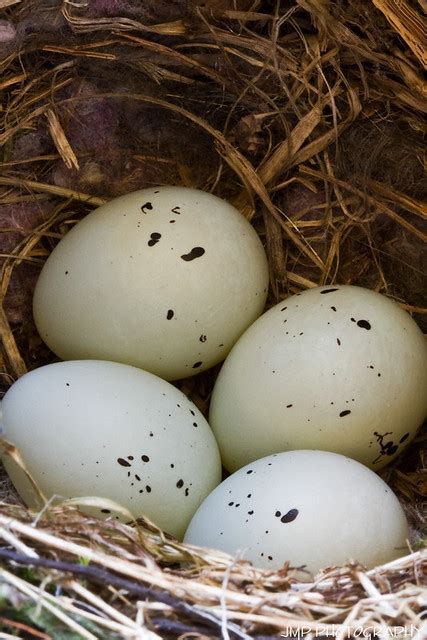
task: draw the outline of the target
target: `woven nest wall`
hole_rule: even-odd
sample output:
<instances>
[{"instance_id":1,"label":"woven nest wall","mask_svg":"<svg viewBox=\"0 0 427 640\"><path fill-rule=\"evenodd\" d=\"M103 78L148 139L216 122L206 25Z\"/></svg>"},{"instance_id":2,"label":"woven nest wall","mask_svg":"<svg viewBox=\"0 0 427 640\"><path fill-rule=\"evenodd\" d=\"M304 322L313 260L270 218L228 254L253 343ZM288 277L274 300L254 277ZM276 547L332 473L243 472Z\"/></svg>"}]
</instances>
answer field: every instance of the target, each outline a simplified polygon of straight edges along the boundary
<instances>
[{"instance_id":1,"label":"woven nest wall","mask_svg":"<svg viewBox=\"0 0 427 640\"><path fill-rule=\"evenodd\" d=\"M264 243L270 266L269 306L303 289L334 282L365 286L394 298L426 331L426 220L423 142L427 105L423 76L426 60L423 0L286 1L238 0L83 0L79 2L48 0L0 0L0 206L2 393L25 372L55 360L34 329L31 311L32 291L45 259L65 232L92 209L114 197L146 186L176 184L204 189L231 201L251 222ZM427 637L426 554L424 548L427 486L427 435L424 428L402 457L381 473L401 499L412 529L408 556L368 572L356 565L327 569L309 583L301 583L297 572L287 566L276 572L263 572L219 554L185 548L145 521L134 527L83 516L72 504L49 505L37 518L23 507L4 473L0 486L0 637L45 638L270 638L285 633L311 637L334 634L342 638L393 632L394 637ZM217 370L212 370L177 384L206 413Z\"/></svg>"}]
</instances>

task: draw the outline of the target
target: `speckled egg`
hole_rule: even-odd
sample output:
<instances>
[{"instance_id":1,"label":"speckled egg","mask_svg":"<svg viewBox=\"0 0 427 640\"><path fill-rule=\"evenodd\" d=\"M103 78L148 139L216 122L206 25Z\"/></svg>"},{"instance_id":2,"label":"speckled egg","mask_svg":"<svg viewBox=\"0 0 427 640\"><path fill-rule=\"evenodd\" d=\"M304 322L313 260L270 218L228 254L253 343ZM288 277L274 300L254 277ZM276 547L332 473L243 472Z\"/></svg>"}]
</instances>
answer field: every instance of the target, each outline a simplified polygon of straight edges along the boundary
<instances>
[{"instance_id":1,"label":"speckled egg","mask_svg":"<svg viewBox=\"0 0 427 640\"><path fill-rule=\"evenodd\" d=\"M411 441L427 413L427 350L423 335L413 319L394 302L382 295L360 287L335 285L311 289L291 297L269 310L248 329L233 348L221 370L213 392L209 421L217 439L226 468L233 471L251 461L272 453L297 449L323 449L347 455L375 469L382 467L394 458Z\"/></svg>"},{"instance_id":2,"label":"speckled egg","mask_svg":"<svg viewBox=\"0 0 427 640\"><path fill-rule=\"evenodd\" d=\"M184 541L189 544L218 549L251 561L256 567L278 569L288 562L294 567L304 567L313 572L325 567L354 560L370 567L390 561L407 553L408 526L400 503L389 487L372 471L363 465L342 455L321 451L304 450L275 454L256 461L242 468L224 481L206 498L194 516L187 530Z\"/></svg>"},{"instance_id":3,"label":"speckled egg","mask_svg":"<svg viewBox=\"0 0 427 640\"><path fill-rule=\"evenodd\" d=\"M44 366L23 376L7 392L2 402L2 436L18 447L26 465L46 497L57 495L67 498L82 496L98 496L110 499L126 508L136 517L144 515L168 532L180 538L199 504L221 480L221 465L217 445L208 424L196 406L182 393L170 384L151 374L127 365L101 361L69 361ZM20 469L5 456L4 464L17 490L28 505L37 506L34 493Z\"/></svg>"},{"instance_id":4,"label":"speckled egg","mask_svg":"<svg viewBox=\"0 0 427 640\"><path fill-rule=\"evenodd\" d=\"M36 286L33 306L35 322L42 339L62 359L105 359L137 366L170 380L191 376L220 362L246 328L263 312L268 286L268 268L264 249L253 227L233 206L215 196L198 190L179 187L160 187L135 192L115 199L86 216L60 242L47 260Z\"/></svg>"}]
</instances>

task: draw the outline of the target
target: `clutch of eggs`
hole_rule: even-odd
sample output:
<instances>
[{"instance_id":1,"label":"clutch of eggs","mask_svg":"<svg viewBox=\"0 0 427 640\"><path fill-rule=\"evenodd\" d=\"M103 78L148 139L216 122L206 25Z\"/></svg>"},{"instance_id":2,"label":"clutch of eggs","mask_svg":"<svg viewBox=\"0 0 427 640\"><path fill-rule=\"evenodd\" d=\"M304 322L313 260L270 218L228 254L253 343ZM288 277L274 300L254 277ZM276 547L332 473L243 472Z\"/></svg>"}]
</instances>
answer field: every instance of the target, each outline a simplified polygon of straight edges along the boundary
<instances>
[{"instance_id":1,"label":"clutch of eggs","mask_svg":"<svg viewBox=\"0 0 427 640\"><path fill-rule=\"evenodd\" d=\"M367 467L345 456L325 451L299 450L265 457L242 468L224 481L206 498L192 519L184 539L185 543L222 550L252 562L255 567L278 569L287 561L294 567L305 566L311 573L327 566L340 564L355 560L369 567L385 563L405 554L407 547L408 528L405 516L397 498L381 478Z\"/></svg>"},{"instance_id":2,"label":"clutch of eggs","mask_svg":"<svg viewBox=\"0 0 427 640\"><path fill-rule=\"evenodd\" d=\"M268 267L264 249L253 227L234 207L217 197L198 190L179 187L159 187L134 192L115 199L92 212L67 233L48 258L36 286L33 307L35 322L42 339L62 359L99 359L116 361L140 367L168 380L191 376L223 360L235 341L263 310L268 289Z\"/></svg>"},{"instance_id":3,"label":"clutch of eggs","mask_svg":"<svg viewBox=\"0 0 427 640\"><path fill-rule=\"evenodd\" d=\"M227 358L216 381L210 408L210 423L218 442L224 465L231 471L271 453L299 449L317 449L333 451L347 455L375 469L379 469L393 459L411 440L427 414L427 350L424 336L412 318L395 303L384 296L370 290L352 286L334 286L311 289L291 297L269 310L252 325L238 341Z\"/></svg>"},{"instance_id":4,"label":"clutch of eggs","mask_svg":"<svg viewBox=\"0 0 427 640\"><path fill-rule=\"evenodd\" d=\"M3 437L17 446L29 471L46 498L56 495L66 498L85 496L105 497L123 506L136 517L145 515L161 528L179 538L183 535L190 519L201 502L221 480L221 464L217 445L207 422L193 403L175 387L154 375L130 366L111 362L82 360L50 364L26 374L13 384L3 398L1 424ZM10 458L4 455L3 462L17 490L27 505L37 508L36 498L26 475Z\"/></svg>"}]
</instances>

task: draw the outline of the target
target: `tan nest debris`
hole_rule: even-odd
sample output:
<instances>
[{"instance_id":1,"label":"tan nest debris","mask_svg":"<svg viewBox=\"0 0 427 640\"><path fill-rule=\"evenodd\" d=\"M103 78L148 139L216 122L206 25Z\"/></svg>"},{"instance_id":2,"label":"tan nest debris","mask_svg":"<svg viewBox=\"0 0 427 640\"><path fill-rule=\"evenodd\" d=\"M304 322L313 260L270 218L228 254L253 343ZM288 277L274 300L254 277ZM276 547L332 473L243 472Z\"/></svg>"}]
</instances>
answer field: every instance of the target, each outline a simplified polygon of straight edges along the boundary
<instances>
[{"instance_id":1,"label":"tan nest debris","mask_svg":"<svg viewBox=\"0 0 427 640\"><path fill-rule=\"evenodd\" d=\"M9 547L0 549L0 558L10 560L16 569L0 569L2 594L10 601L42 610L61 625L74 631L84 638L113 637L132 638L159 638L189 634L185 637L268 638L283 633L295 637L298 631L307 638L331 635L341 638L353 637L363 632L377 635L391 633L400 638L408 634L421 640L423 633L422 613L427 603L426 589L427 551L420 551L368 572L356 565L327 570L318 575L315 582L299 582L302 573L285 567L279 572L261 571L218 552L193 549L168 539L151 525L142 523L136 528L114 522L103 522L85 517L71 507L49 508L34 518L20 508L3 504L0 516L0 535ZM21 564L32 569L23 577L16 571Z\"/></svg>"}]
</instances>

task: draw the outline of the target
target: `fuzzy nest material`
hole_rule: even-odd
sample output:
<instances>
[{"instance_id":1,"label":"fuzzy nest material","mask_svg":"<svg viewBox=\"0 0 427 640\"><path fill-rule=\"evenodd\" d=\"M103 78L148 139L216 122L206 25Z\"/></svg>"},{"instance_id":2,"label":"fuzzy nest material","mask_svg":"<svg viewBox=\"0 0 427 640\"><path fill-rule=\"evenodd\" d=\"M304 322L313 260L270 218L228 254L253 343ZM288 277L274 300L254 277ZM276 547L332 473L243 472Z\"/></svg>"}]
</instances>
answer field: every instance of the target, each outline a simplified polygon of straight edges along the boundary
<instances>
[{"instance_id":1,"label":"fuzzy nest material","mask_svg":"<svg viewBox=\"0 0 427 640\"><path fill-rule=\"evenodd\" d=\"M0 0L0 175L2 393L24 372L55 360L36 333L31 314L32 291L43 262L64 233L94 207L118 195L153 185L176 184L208 190L231 201L252 223L265 244L270 266L270 305L306 288L333 282L365 286L391 296L426 330L425 185L423 170L423 137L427 107L423 75L426 59L421 0L288 1L248 0L95 0L78 2L51 0ZM385 638L391 627L393 637L427 637L426 552L424 548L427 484L427 434L423 429L405 454L382 473L401 500L411 524L412 554L369 572L356 565L327 569L310 582L300 582L301 573L287 566L276 572L264 572L221 554L188 548L173 541L146 521L134 527L83 516L74 504L49 505L37 516L24 509L5 475L1 479L0 532L0 637L45 638L268 638L286 635L356 637L362 633ZM180 387L206 413L216 370L179 382Z\"/></svg>"}]
</instances>

